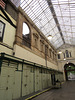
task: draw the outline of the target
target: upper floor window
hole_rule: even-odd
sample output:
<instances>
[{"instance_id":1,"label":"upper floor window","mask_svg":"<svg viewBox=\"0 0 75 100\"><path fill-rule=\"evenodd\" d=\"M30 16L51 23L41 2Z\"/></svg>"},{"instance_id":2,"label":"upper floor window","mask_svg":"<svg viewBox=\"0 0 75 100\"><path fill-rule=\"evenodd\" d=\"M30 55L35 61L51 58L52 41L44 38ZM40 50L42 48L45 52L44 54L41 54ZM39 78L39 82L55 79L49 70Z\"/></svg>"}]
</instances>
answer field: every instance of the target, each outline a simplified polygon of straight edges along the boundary
<instances>
[{"instance_id":1,"label":"upper floor window","mask_svg":"<svg viewBox=\"0 0 75 100\"><path fill-rule=\"evenodd\" d=\"M65 52L66 52L66 57L69 57L69 53L67 49Z\"/></svg>"},{"instance_id":2,"label":"upper floor window","mask_svg":"<svg viewBox=\"0 0 75 100\"><path fill-rule=\"evenodd\" d=\"M23 22L23 35L26 35L30 33L30 30L28 25L26 24L28 23Z\"/></svg>"},{"instance_id":3,"label":"upper floor window","mask_svg":"<svg viewBox=\"0 0 75 100\"><path fill-rule=\"evenodd\" d=\"M44 51L44 42L40 40L40 49L43 53Z\"/></svg>"},{"instance_id":4,"label":"upper floor window","mask_svg":"<svg viewBox=\"0 0 75 100\"><path fill-rule=\"evenodd\" d=\"M51 49L49 49L49 55L51 59Z\"/></svg>"},{"instance_id":5,"label":"upper floor window","mask_svg":"<svg viewBox=\"0 0 75 100\"><path fill-rule=\"evenodd\" d=\"M53 52L53 61L54 59L54 50Z\"/></svg>"},{"instance_id":6,"label":"upper floor window","mask_svg":"<svg viewBox=\"0 0 75 100\"><path fill-rule=\"evenodd\" d=\"M70 56L71 57L72 57L71 52L69 52Z\"/></svg>"},{"instance_id":7,"label":"upper floor window","mask_svg":"<svg viewBox=\"0 0 75 100\"><path fill-rule=\"evenodd\" d=\"M65 58L68 57L66 58L72 57L71 52L70 53L67 49L64 54L63 52L64 58Z\"/></svg>"},{"instance_id":8,"label":"upper floor window","mask_svg":"<svg viewBox=\"0 0 75 100\"><path fill-rule=\"evenodd\" d=\"M57 59L56 56L57 57L55 53L55 59L56 61Z\"/></svg>"},{"instance_id":9,"label":"upper floor window","mask_svg":"<svg viewBox=\"0 0 75 100\"><path fill-rule=\"evenodd\" d=\"M24 45L30 48L31 46L31 38L30 33L30 29L27 23L23 22L23 34L22 32L23 36L23 42L22 40L23 45Z\"/></svg>"},{"instance_id":10,"label":"upper floor window","mask_svg":"<svg viewBox=\"0 0 75 100\"><path fill-rule=\"evenodd\" d=\"M2 43L3 39L4 32L5 26L5 22L4 24L1 20L0 23L0 40Z\"/></svg>"},{"instance_id":11,"label":"upper floor window","mask_svg":"<svg viewBox=\"0 0 75 100\"><path fill-rule=\"evenodd\" d=\"M63 53L64 57L65 59L65 53Z\"/></svg>"},{"instance_id":12,"label":"upper floor window","mask_svg":"<svg viewBox=\"0 0 75 100\"><path fill-rule=\"evenodd\" d=\"M58 59L60 59L60 54L58 54Z\"/></svg>"},{"instance_id":13,"label":"upper floor window","mask_svg":"<svg viewBox=\"0 0 75 100\"><path fill-rule=\"evenodd\" d=\"M33 43L34 47L38 49L38 39L39 37L37 33L33 33L33 40L34 42Z\"/></svg>"},{"instance_id":14,"label":"upper floor window","mask_svg":"<svg viewBox=\"0 0 75 100\"><path fill-rule=\"evenodd\" d=\"M48 47L49 46L45 45L45 54L48 55Z\"/></svg>"}]
</instances>

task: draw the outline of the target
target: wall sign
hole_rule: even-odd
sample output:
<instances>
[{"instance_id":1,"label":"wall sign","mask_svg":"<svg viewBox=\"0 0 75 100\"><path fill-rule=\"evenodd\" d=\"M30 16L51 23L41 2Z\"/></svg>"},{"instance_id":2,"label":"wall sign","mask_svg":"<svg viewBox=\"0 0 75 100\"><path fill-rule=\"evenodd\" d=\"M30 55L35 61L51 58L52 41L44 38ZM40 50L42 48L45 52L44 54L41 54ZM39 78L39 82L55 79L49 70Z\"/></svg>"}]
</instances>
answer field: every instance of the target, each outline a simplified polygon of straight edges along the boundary
<instances>
[{"instance_id":1,"label":"wall sign","mask_svg":"<svg viewBox=\"0 0 75 100\"><path fill-rule=\"evenodd\" d=\"M4 32L5 26L5 22L4 24L1 20L0 23L0 41L4 40L3 39Z\"/></svg>"}]
</instances>

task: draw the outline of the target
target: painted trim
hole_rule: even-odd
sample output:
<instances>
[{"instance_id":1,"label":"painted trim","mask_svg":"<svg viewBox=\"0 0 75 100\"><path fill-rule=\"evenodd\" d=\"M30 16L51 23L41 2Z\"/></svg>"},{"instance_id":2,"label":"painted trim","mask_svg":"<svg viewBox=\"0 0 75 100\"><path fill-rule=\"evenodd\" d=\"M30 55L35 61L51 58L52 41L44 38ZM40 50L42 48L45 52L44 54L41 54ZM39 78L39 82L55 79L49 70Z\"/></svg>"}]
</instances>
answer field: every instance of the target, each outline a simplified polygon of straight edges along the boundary
<instances>
[{"instance_id":1,"label":"painted trim","mask_svg":"<svg viewBox=\"0 0 75 100\"><path fill-rule=\"evenodd\" d=\"M45 92L47 92L47 91L52 89L53 87L52 85L52 87L41 92L30 97L24 100L30 100L35 97ZM61 82L61 84L64 84L64 82ZM57 85L56 84L56 86L57 86Z\"/></svg>"},{"instance_id":2,"label":"painted trim","mask_svg":"<svg viewBox=\"0 0 75 100\"><path fill-rule=\"evenodd\" d=\"M3 10L3 8L0 6L0 9L5 16L5 17L0 14L1 17L4 18L6 21L8 21L13 27L16 28L16 25L15 26L7 14L6 14L6 12ZM5 17L7 17L5 18ZM7 18L7 19L6 19Z\"/></svg>"},{"instance_id":3,"label":"painted trim","mask_svg":"<svg viewBox=\"0 0 75 100\"><path fill-rule=\"evenodd\" d=\"M30 100L35 97L43 93L48 91L48 90L52 89L52 87L50 88L45 90L41 92L30 97L24 100Z\"/></svg>"},{"instance_id":4,"label":"painted trim","mask_svg":"<svg viewBox=\"0 0 75 100\"><path fill-rule=\"evenodd\" d=\"M4 22L0 20L0 21L4 26L3 25L2 37L0 37L0 40L2 43L4 34L5 27L5 23Z\"/></svg>"},{"instance_id":5,"label":"painted trim","mask_svg":"<svg viewBox=\"0 0 75 100\"><path fill-rule=\"evenodd\" d=\"M10 49L13 50L13 48L6 44L2 42L0 42L0 46L1 45Z\"/></svg>"},{"instance_id":6,"label":"painted trim","mask_svg":"<svg viewBox=\"0 0 75 100\"><path fill-rule=\"evenodd\" d=\"M33 62L22 59L8 54L4 53L0 53L0 55L3 55L5 56L2 58L2 56L0 56L0 58L1 58L6 60L10 60L15 62L24 63L22 64L32 65L33 67L37 67L45 69L52 71L56 73L57 72L62 74L64 73L57 70L50 68L47 67Z\"/></svg>"}]
</instances>

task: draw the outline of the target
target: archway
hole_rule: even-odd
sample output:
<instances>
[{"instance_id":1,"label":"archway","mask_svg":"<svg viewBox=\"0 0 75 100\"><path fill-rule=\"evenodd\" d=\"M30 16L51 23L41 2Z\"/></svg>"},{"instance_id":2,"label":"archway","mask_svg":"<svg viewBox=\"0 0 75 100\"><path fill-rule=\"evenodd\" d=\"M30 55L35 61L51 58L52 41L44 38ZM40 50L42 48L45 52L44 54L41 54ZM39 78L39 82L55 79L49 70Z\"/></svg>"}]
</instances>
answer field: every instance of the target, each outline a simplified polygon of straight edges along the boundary
<instances>
[{"instance_id":1,"label":"archway","mask_svg":"<svg viewBox=\"0 0 75 100\"><path fill-rule=\"evenodd\" d=\"M71 80L75 80L75 65L73 63L69 63L64 65L64 69L66 81Z\"/></svg>"}]
</instances>

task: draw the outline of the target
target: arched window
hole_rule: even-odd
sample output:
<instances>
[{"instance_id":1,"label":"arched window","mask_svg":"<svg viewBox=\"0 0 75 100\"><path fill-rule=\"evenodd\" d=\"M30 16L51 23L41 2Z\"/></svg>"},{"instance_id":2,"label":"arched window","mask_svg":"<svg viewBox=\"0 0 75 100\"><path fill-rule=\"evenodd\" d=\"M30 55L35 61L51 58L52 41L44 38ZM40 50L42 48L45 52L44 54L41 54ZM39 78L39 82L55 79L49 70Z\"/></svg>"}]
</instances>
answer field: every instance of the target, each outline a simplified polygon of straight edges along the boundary
<instances>
[{"instance_id":1,"label":"arched window","mask_svg":"<svg viewBox=\"0 0 75 100\"><path fill-rule=\"evenodd\" d=\"M67 49L65 52L66 52L66 57L69 57L69 53Z\"/></svg>"},{"instance_id":2,"label":"arched window","mask_svg":"<svg viewBox=\"0 0 75 100\"><path fill-rule=\"evenodd\" d=\"M30 33L30 29L27 23L25 22L23 22L23 32L22 30L23 39L22 44L30 48L31 46L31 38Z\"/></svg>"},{"instance_id":3,"label":"arched window","mask_svg":"<svg viewBox=\"0 0 75 100\"><path fill-rule=\"evenodd\" d=\"M26 24L28 23L23 22L23 35L26 35L30 33L30 30L28 25Z\"/></svg>"},{"instance_id":4,"label":"arched window","mask_svg":"<svg viewBox=\"0 0 75 100\"><path fill-rule=\"evenodd\" d=\"M58 54L58 59L60 59L60 54Z\"/></svg>"},{"instance_id":5,"label":"arched window","mask_svg":"<svg viewBox=\"0 0 75 100\"><path fill-rule=\"evenodd\" d=\"M71 52L69 52L70 56L71 57L72 57Z\"/></svg>"}]
</instances>

